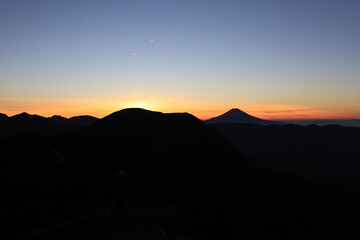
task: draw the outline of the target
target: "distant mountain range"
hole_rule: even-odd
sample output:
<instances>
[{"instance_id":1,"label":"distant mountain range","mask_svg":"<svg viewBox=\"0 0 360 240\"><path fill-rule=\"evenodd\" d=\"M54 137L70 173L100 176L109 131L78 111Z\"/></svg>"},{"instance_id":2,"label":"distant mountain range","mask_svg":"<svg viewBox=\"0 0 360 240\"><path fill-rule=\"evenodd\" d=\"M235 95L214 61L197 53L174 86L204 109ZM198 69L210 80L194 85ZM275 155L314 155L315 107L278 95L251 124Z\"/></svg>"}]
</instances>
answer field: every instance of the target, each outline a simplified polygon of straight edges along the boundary
<instances>
[{"instance_id":1,"label":"distant mountain range","mask_svg":"<svg viewBox=\"0 0 360 240\"><path fill-rule=\"evenodd\" d=\"M313 125L321 126L332 125L340 125L346 127L360 127L360 119L303 119L299 120L283 120L283 122L300 125L304 126Z\"/></svg>"},{"instance_id":2,"label":"distant mountain range","mask_svg":"<svg viewBox=\"0 0 360 240\"><path fill-rule=\"evenodd\" d=\"M237 123L248 124L267 125L274 125L278 124L282 125L287 123L265 120L261 119L250 115L244 112L237 108L234 108L229 111L217 117L212 118L205 121L204 122L209 124L218 123Z\"/></svg>"},{"instance_id":3,"label":"distant mountain range","mask_svg":"<svg viewBox=\"0 0 360 240\"><path fill-rule=\"evenodd\" d=\"M281 125L292 124L304 126L313 125L321 126L332 125L338 125L346 127L360 127L360 119L296 119L282 120L274 121L261 119L250 115L244 112L237 108L234 108L221 115L204 121L204 122L208 124L223 123L230 123L249 124L253 124L265 126L270 125Z\"/></svg>"},{"instance_id":4,"label":"distant mountain range","mask_svg":"<svg viewBox=\"0 0 360 240\"><path fill-rule=\"evenodd\" d=\"M5 114L0 113L0 136L5 136L22 133L40 134L46 136L50 136L59 134L67 132L79 127L82 127L90 125L96 122L98 118L90 116L78 116L70 118L66 118L61 116L53 116L49 118L44 117L37 115L32 115L24 112L24 113L19 114L9 117Z\"/></svg>"},{"instance_id":5,"label":"distant mountain range","mask_svg":"<svg viewBox=\"0 0 360 240\"><path fill-rule=\"evenodd\" d=\"M98 118L89 115L70 117L72 118L66 118L59 115L55 115L51 117L45 117L37 115L32 115L24 112L13 116L7 116L6 114L0 113L0 136L7 136L22 133L39 134L45 136L52 136L69 132L77 128L91 125L99 120ZM270 125L284 125L289 124L304 125L316 125L320 126L331 125L337 125L355 127L360 127L360 119L356 119L320 120L291 120L273 121L261 119L250 115L235 107L222 115L203 121L207 124L226 123L253 124L265 126Z\"/></svg>"},{"instance_id":6,"label":"distant mountain range","mask_svg":"<svg viewBox=\"0 0 360 240\"><path fill-rule=\"evenodd\" d=\"M252 116L240 110L235 108L217 117L204 121L243 153L250 157L260 166L278 171L292 173L302 177L326 184L339 184L360 191L360 181L357 177L360 171L358 162L360 155L358 148L360 136L360 124L360 120L285 120L280 122L263 120Z\"/></svg>"},{"instance_id":7,"label":"distant mountain range","mask_svg":"<svg viewBox=\"0 0 360 240\"><path fill-rule=\"evenodd\" d=\"M290 173L325 184L339 184L351 188L360 192L360 177L359 179L360 166L359 162L360 156L359 146L360 142L360 128L354 127L345 127L338 125L315 126L317 125L303 126L291 124L285 125L273 125L263 126L252 124L224 123L219 123L215 124L208 124L240 151L263 167L279 171Z\"/></svg>"}]
</instances>

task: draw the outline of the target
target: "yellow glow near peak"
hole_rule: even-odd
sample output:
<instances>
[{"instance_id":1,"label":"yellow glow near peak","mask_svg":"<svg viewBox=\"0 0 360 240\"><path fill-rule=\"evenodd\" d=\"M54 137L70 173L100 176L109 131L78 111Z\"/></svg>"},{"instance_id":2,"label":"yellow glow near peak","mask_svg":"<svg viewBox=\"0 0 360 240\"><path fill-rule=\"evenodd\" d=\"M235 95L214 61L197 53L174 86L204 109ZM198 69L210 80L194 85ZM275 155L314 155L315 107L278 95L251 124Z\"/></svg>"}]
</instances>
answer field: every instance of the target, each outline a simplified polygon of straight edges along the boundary
<instances>
[{"instance_id":1,"label":"yellow glow near peak","mask_svg":"<svg viewBox=\"0 0 360 240\"><path fill-rule=\"evenodd\" d=\"M153 108L154 106L148 102L139 100L137 101L132 101L124 104L124 107L127 108L140 108L149 110L153 110Z\"/></svg>"},{"instance_id":2,"label":"yellow glow near peak","mask_svg":"<svg viewBox=\"0 0 360 240\"><path fill-rule=\"evenodd\" d=\"M285 119L341 119L360 118L357 106L347 108L340 111L335 108L317 108L308 106L290 105L283 105L271 104L265 105L230 103L219 103L178 99L154 96L146 96L144 94L133 95L115 99L51 99L47 100L25 99L0 99L0 111L10 116L24 112L41 115L47 117L54 115L61 115L65 117L70 117L82 115L90 115L101 118L116 111L126 108L140 108L167 113L178 112L188 112L203 120L218 116L226 112L232 108L237 107L249 114L259 118L276 120Z\"/></svg>"}]
</instances>

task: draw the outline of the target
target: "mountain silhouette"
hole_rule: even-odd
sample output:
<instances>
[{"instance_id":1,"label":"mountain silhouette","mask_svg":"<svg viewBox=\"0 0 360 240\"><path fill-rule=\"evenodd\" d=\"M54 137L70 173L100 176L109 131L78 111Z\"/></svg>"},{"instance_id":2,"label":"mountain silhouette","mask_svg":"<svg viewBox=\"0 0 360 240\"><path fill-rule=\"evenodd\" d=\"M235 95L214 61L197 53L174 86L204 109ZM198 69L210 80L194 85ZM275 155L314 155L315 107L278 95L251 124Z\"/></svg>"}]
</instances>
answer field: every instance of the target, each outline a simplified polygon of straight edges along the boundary
<instances>
[{"instance_id":1,"label":"mountain silhouette","mask_svg":"<svg viewBox=\"0 0 360 240\"><path fill-rule=\"evenodd\" d=\"M44 117L37 115L32 115L25 112L18 114L11 117L9 118L14 119L44 119Z\"/></svg>"},{"instance_id":2,"label":"mountain silhouette","mask_svg":"<svg viewBox=\"0 0 360 240\"><path fill-rule=\"evenodd\" d=\"M68 118L63 117L59 115L52 115L54 116L50 117L51 120L57 123L62 125L66 125L68 121Z\"/></svg>"},{"instance_id":3,"label":"mountain silhouette","mask_svg":"<svg viewBox=\"0 0 360 240\"><path fill-rule=\"evenodd\" d=\"M175 113L167 114L139 109L125 109L109 115L87 126L80 127L56 136L46 137L39 135L14 135L0 138L0 149L2 158L0 162L2 198L5 202L0 208L5 223L0 234L5 235L2 239L72 239L74 235L79 239L162 239L165 232L169 239L358 239L359 197L351 191L331 186L324 186L287 174L277 173L261 168L231 145L212 128L188 113ZM118 184L119 171L127 179L126 183Z\"/></svg>"},{"instance_id":4,"label":"mountain silhouette","mask_svg":"<svg viewBox=\"0 0 360 240\"><path fill-rule=\"evenodd\" d=\"M17 134L32 134L51 135L55 135L61 133L64 129L56 123L47 118L37 115L33 115L23 112L25 113L18 114L4 119L0 123L0 136L7 136Z\"/></svg>"},{"instance_id":5,"label":"mountain silhouette","mask_svg":"<svg viewBox=\"0 0 360 240\"><path fill-rule=\"evenodd\" d=\"M258 211L256 207L251 207L251 197L245 192L250 190L256 175L257 167L200 120L187 113L166 114L139 109L125 109L107 116L93 124L47 140L38 136L13 136L3 141L1 145L5 157L2 162L16 176L9 191L16 189L15 194L4 194L12 199L10 209L15 209L15 206L30 206L25 210L20 208L16 213L9 212L17 217L11 219L19 225L42 226L44 218L51 222L61 217L69 217L65 212L78 212L84 209L98 207L113 201L114 177L117 171L122 170L127 174L129 185L129 197L134 208L139 211L144 208L149 208L156 212L160 209L175 205L178 212L173 216L161 212L160 220L180 232L183 227L192 232L206 232L208 224L218 223L215 233L233 223L233 214L228 215L230 205L234 212ZM170 223L185 220L180 226ZM19 194L33 197L20 199ZM58 160L60 154L62 161Z\"/></svg>"},{"instance_id":6,"label":"mountain silhouette","mask_svg":"<svg viewBox=\"0 0 360 240\"><path fill-rule=\"evenodd\" d=\"M250 123L251 124L266 125L281 124L285 124L283 123L260 119L261 118L254 117L244 112L237 108L234 108L229 111L217 117L212 118L205 121L203 122L208 123L239 123L246 124Z\"/></svg>"},{"instance_id":7,"label":"mountain silhouette","mask_svg":"<svg viewBox=\"0 0 360 240\"><path fill-rule=\"evenodd\" d=\"M119 165L113 166L113 169L126 168L126 164L134 165L138 164L153 165L164 161L168 164L174 164L177 162L206 165L214 171L215 166L219 174L221 169L227 169L226 165L236 164L243 169L247 169L251 172L250 168L256 168L254 164L248 160L214 131L197 118L187 113L171 113L167 114L140 109L125 109L106 116L88 127L80 128L74 131L59 137L58 139L62 139L61 145L66 145L68 149L73 145L97 145L91 149L91 153L88 157L89 152L84 151L85 159L94 158L94 161L103 161L103 155L118 155L121 153L124 165ZM80 161L79 156L76 154L76 161Z\"/></svg>"},{"instance_id":8,"label":"mountain silhouette","mask_svg":"<svg viewBox=\"0 0 360 240\"><path fill-rule=\"evenodd\" d=\"M8 118L8 116L6 114L0 113L0 120L2 120Z\"/></svg>"},{"instance_id":9,"label":"mountain silhouette","mask_svg":"<svg viewBox=\"0 0 360 240\"><path fill-rule=\"evenodd\" d=\"M50 119L59 124L67 126L72 126L70 125L77 126L86 126L90 125L94 123L99 119L95 117L86 115L71 117L72 118L67 118L57 115L55 115L50 118Z\"/></svg>"},{"instance_id":10,"label":"mountain silhouette","mask_svg":"<svg viewBox=\"0 0 360 240\"><path fill-rule=\"evenodd\" d=\"M98 118L91 116L85 115L81 115L83 116L77 116L69 118L69 125L73 125L86 126L94 124L95 122L99 120Z\"/></svg>"},{"instance_id":11,"label":"mountain silhouette","mask_svg":"<svg viewBox=\"0 0 360 240\"><path fill-rule=\"evenodd\" d=\"M16 134L37 134L45 136L52 136L62 134L74 130L74 129L90 125L96 122L99 119L91 116L78 116L68 119L61 116L56 115L50 118L45 117L37 115L32 115L25 112L7 118L6 114L0 115L0 120L4 120L0 122L0 136L8 136Z\"/></svg>"}]
</instances>

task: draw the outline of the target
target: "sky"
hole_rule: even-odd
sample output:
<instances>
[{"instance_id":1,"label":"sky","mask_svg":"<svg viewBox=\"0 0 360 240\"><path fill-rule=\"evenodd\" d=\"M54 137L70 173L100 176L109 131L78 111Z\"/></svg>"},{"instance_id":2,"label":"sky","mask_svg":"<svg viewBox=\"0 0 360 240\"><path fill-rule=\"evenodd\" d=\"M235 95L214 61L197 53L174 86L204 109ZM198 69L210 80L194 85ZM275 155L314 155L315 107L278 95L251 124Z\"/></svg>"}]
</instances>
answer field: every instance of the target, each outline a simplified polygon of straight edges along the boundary
<instances>
[{"instance_id":1,"label":"sky","mask_svg":"<svg viewBox=\"0 0 360 240\"><path fill-rule=\"evenodd\" d=\"M217 116L232 108L238 108L250 114L267 119L346 118L360 118L360 0L145 0L0 0L0 112L10 115L26 112L45 116L60 115L67 117L78 115L90 115L101 117L126 107L139 107L162 112L188 112L202 119Z\"/></svg>"}]
</instances>

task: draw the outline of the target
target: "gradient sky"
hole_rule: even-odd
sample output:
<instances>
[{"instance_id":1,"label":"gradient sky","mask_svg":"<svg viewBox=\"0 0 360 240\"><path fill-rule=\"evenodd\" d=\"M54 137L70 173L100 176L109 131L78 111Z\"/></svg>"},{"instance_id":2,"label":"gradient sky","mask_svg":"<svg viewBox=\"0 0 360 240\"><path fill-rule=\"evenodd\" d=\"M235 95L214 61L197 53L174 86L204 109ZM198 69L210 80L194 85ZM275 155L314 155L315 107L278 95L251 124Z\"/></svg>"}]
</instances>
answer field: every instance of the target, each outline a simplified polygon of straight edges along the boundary
<instances>
[{"instance_id":1,"label":"gradient sky","mask_svg":"<svg viewBox=\"0 0 360 240\"><path fill-rule=\"evenodd\" d=\"M88 114L101 117L126 107L140 107L167 112L189 112L202 119L215 116L236 107L256 116L269 119L304 118L360 118L360 0L354 0L162 0L125 0L0 0L0 112L13 115L24 111L48 116L59 114L69 117L75 115Z\"/></svg>"}]
</instances>

